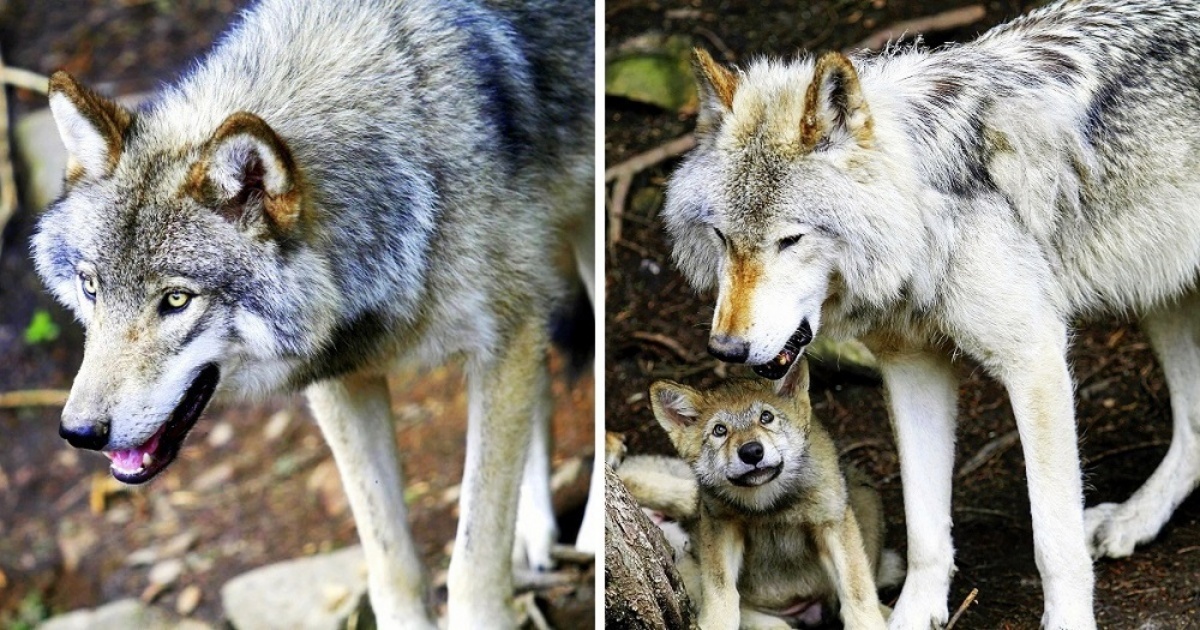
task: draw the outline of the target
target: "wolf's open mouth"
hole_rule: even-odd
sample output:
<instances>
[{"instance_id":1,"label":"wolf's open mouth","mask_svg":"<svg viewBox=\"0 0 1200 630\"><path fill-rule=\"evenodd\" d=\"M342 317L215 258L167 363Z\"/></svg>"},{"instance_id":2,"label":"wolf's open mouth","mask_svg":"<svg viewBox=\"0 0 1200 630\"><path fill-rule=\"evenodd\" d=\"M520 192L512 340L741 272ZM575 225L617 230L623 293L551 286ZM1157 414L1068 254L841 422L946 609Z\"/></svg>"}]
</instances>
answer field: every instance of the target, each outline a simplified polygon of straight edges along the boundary
<instances>
[{"instance_id":1,"label":"wolf's open mouth","mask_svg":"<svg viewBox=\"0 0 1200 630\"><path fill-rule=\"evenodd\" d=\"M219 369L214 365L208 365L202 369L185 393L181 401L161 428L142 445L131 449L104 452L111 460L111 472L117 480L130 484L140 484L150 480L169 465L177 455L187 434L196 423L215 391L219 378Z\"/></svg>"},{"instance_id":2,"label":"wolf's open mouth","mask_svg":"<svg viewBox=\"0 0 1200 630\"><path fill-rule=\"evenodd\" d=\"M795 333L789 338L784 347L777 356L770 361L760 365L752 366L753 371L759 376L773 380L777 380L786 375L789 369L805 347L812 341L813 337L811 328L807 319L801 322Z\"/></svg>"},{"instance_id":3,"label":"wolf's open mouth","mask_svg":"<svg viewBox=\"0 0 1200 630\"><path fill-rule=\"evenodd\" d=\"M775 479L781 473L782 465L775 465L777 466L758 468L740 476L728 478L732 484L741 487L753 487L763 485Z\"/></svg>"}]
</instances>

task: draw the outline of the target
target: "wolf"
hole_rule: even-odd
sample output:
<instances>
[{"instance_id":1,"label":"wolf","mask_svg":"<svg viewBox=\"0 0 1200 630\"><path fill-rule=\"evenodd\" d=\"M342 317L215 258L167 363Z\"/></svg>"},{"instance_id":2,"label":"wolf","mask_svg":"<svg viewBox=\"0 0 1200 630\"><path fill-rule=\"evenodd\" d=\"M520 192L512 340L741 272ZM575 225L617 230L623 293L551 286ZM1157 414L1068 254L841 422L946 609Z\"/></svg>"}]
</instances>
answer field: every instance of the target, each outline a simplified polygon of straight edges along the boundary
<instances>
[{"instance_id":1,"label":"wolf","mask_svg":"<svg viewBox=\"0 0 1200 630\"><path fill-rule=\"evenodd\" d=\"M266 0L252 7L196 68L133 111L102 97L61 71L51 76L49 104L70 158L64 193L42 217L31 245L37 270L48 287L87 327L84 357L62 414L60 433L71 445L107 454L116 479L145 483L171 463L211 398L303 390L340 470L368 561L370 600L382 627L434 628L425 600L426 586L408 527L385 373L398 364L464 363L470 402L459 524L449 572L449 627L513 627L511 562L518 501L523 517L519 543L534 564L547 564L554 528L546 480L550 386L545 361L549 322L577 276L593 290L593 7L577 0L365 0L361 2Z\"/></svg>"},{"instance_id":2,"label":"wolf","mask_svg":"<svg viewBox=\"0 0 1200 630\"><path fill-rule=\"evenodd\" d=\"M673 541L688 591L699 603L699 627L707 629L777 629L790 627L790 621L820 622L822 601L841 600L841 616L848 628L886 628L885 616L876 592L875 577L882 566L883 513L878 495L857 476L850 485L839 466L837 450L825 429L811 416L807 365L803 361L777 386L761 379L733 379L704 392L670 381L658 381L651 386L651 403L655 416L683 460L629 458L618 472L637 502L682 523L690 538L692 556L679 554L680 542Z\"/></svg>"},{"instance_id":3,"label":"wolf","mask_svg":"<svg viewBox=\"0 0 1200 630\"><path fill-rule=\"evenodd\" d=\"M726 361L751 364L769 378L785 373L815 333L859 338L879 357L900 459L908 530L908 577L890 623L893 628L933 628L947 623L947 591L954 568L950 510L957 385L950 362L959 354L969 356L1007 387L1025 454L1036 556L1046 602L1041 624L1049 628L1094 629L1092 557L1122 557L1153 537L1200 480L1200 293L1196 289L1200 263L1200 132L1192 122L1199 115L1200 5L1159 0L1067 0L1052 4L993 29L971 43L934 50L897 46L876 57L832 53L786 61L760 60L736 70L721 65L702 51L694 56L702 95L695 148L672 175L663 212L677 264L695 288L718 290L708 350ZM1065 357L1073 321L1111 314L1137 314L1161 361L1171 393L1175 437L1161 465L1126 503L1084 507L1070 373Z\"/></svg>"}]
</instances>

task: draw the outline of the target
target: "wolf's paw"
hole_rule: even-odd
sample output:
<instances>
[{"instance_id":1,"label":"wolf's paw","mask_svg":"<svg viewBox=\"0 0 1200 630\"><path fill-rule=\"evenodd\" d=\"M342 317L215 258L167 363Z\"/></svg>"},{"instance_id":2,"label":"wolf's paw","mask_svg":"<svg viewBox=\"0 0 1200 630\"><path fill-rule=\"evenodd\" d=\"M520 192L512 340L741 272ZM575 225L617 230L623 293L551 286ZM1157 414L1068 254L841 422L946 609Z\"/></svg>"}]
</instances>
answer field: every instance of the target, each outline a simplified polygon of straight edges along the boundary
<instances>
[{"instance_id":1,"label":"wolf's paw","mask_svg":"<svg viewBox=\"0 0 1200 630\"><path fill-rule=\"evenodd\" d=\"M1075 610L1045 611L1042 617L1041 626L1044 630L1095 630L1097 626L1091 610Z\"/></svg>"},{"instance_id":2,"label":"wolf's paw","mask_svg":"<svg viewBox=\"0 0 1200 630\"><path fill-rule=\"evenodd\" d=\"M1124 504L1106 503L1084 510L1084 522L1087 542L1092 558L1097 559L1105 557L1120 558L1129 556L1138 544L1151 540L1157 533L1157 528L1147 521L1146 517L1137 510L1126 509Z\"/></svg>"},{"instance_id":3,"label":"wolf's paw","mask_svg":"<svg viewBox=\"0 0 1200 630\"><path fill-rule=\"evenodd\" d=\"M910 590L907 584L895 608L888 619L888 627L892 630L938 630L944 627L948 620L948 611L946 601L946 593L940 589Z\"/></svg>"}]
</instances>

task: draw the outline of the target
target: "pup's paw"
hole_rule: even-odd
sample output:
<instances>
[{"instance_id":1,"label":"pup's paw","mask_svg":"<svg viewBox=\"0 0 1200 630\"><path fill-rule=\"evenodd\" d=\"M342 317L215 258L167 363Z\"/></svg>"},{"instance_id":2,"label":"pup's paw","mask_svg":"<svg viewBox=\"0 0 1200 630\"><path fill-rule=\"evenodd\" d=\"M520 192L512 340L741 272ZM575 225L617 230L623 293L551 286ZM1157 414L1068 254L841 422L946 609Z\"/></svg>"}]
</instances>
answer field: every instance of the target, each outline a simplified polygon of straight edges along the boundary
<instances>
[{"instance_id":1,"label":"pup's paw","mask_svg":"<svg viewBox=\"0 0 1200 630\"><path fill-rule=\"evenodd\" d=\"M911 588L918 585L912 582L914 576L910 575L895 608L888 619L888 627L893 630L937 630L944 627L948 620L947 593L946 589L929 587L921 588Z\"/></svg>"},{"instance_id":2,"label":"pup's paw","mask_svg":"<svg viewBox=\"0 0 1200 630\"><path fill-rule=\"evenodd\" d=\"M1086 538L1092 558L1097 559L1105 557L1120 558L1129 556L1138 544L1151 540L1157 533L1157 528L1139 510L1127 509L1124 504L1104 503L1085 510L1084 519Z\"/></svg>"}]
</instances>

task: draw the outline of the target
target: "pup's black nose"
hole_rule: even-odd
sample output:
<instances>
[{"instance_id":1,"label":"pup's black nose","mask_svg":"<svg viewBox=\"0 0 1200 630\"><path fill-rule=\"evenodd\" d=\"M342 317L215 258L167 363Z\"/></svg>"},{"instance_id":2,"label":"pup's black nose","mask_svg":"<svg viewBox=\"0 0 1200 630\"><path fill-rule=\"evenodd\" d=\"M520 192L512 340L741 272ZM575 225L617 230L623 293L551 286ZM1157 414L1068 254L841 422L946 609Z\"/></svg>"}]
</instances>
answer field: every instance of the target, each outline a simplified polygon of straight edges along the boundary
<instances>
[{"instance_id":1,"label":"pup's black nose","mask_svg":"<svg viewBox=\"0 0 1200 630\"><path fill-rule=\"evenodd\" d=\"M709 339L708 352L720 360L731 363L743 363L747 360L749 352L749 343L743 339L727 335L714 335Z\"/></svg>"},{"instance_id":2,"label":"pup's black nose","mask_svg":"<svg viewBox=\"0 0 1200 630\"><path fill-rule=\"evenodd\" d=\"M747 464L751 465L755 465L763 459L764 453L764 449L761 443L756 441L752 441L741 445L738 449L738 454L740 459Z\"/></svg>"},{"instance_id":3,"label":"pup's black nose","mask_svg":"<svg viewBox=\"0 0 1200 630\"><path fill-rule=\"evenodd\" d=\"M107 445L109 438L108 424L85 424L78 427L70 427L60 424L59 435L75 448L94 450L100 450Z\"/></svg>"}]
</instances>

